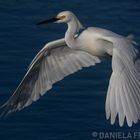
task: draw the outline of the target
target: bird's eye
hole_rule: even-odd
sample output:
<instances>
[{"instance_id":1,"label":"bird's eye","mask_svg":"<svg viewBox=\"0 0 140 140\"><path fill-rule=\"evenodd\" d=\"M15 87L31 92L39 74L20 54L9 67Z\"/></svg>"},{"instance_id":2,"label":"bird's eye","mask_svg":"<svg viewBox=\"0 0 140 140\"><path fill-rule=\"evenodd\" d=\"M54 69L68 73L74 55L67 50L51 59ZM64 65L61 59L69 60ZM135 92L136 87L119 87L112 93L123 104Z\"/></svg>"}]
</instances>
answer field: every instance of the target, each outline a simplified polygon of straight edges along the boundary
<instances>
[{"instance_id":1,"label":"bird's eye","mask_svg":"<svg viewBox=\"0 0 140 140\"><path fill-rule=\"evenodd\" d=\"M64 19L66 16L62 15L64 16L57 16L56 18L60 20Z\"/></svg>"}]
</instances>

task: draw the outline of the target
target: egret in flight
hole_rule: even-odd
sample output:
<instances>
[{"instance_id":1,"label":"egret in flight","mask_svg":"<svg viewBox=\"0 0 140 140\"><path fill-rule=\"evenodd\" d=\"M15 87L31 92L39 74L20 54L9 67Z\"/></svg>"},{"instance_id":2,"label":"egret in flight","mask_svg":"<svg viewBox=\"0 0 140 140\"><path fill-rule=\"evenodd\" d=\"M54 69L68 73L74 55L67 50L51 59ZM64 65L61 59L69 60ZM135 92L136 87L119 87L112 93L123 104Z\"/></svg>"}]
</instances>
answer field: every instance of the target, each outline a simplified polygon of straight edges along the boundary
<instances>
[{"instance_id":1,"label":"egret in flight","mask_svg":"<svg viewBox=\"0 0 140 140\"><path fill-rule=\"evenodd\" d=\"M6 103L2 105L2 116L8 115L8 114L13 112L18 111L30 105L34 101L36 101L49 90L51 89L54 83L61 80L65 77L85 67L93 66L97 63L100 63L104 58L108 58L110 55L112 59L112 74L109 83L106 100L105 107L106 114L106 118L111 120L111 124L114 124L117 116L119 121L119 125L123 126L126 118L127 125L131 127L133 123L137 123L140 118L140 54L137 48L135 47L136 43L131 36L125 37L105 29L93 27L84 28L78 19L72 12L68 11L63 11L56 16L48 20L43 21L38 23L38 25L45 24L52 22L57 23L67 23L68 28L65 34L64 38L60 39L47 43L35 57L30 64L27 72L23 79L13 94Z\"/></svg>"}]
</instances>

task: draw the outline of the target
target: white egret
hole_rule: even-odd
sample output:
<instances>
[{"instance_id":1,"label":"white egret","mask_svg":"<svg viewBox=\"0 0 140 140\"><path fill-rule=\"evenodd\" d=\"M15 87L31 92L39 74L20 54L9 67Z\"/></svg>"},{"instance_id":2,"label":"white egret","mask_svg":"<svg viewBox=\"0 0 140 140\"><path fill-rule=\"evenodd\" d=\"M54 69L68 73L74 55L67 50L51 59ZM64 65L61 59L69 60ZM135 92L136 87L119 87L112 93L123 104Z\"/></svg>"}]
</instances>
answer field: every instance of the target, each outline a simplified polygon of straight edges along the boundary
<instances>
[{"instance_id":1,"label":"white egret","mask_svg":"<svg viewBox=\"0 0 140 140\"><path fill-rule=\"evenodd\" d=\"M114 124L116 117L118 116L120 126L123 126L126 117L127 126L132 126L133 123L137 123L140 118L140 54L138 49L133 46L137 44L132 40L132 37L125 37L112 32L108 30L99 28L93 27L84 28L80 22L77 18L72 12L68 11L63 11L53 18L38 23L38 25L45 24L50 22L61 23L67 23L68 27L64 38L47 43L39 53L35 57L32 61L26 74L14 93L6 103L1 107L3 109L2 115L7 115L13 112L18 111L30 105L32 102L37 100L49 90L52 88L53 84L62 79L66 76L71 74L85 67L93 66L97 63L101 63L102 59L108 56L112 56L112 69L113 71L110 80L107 95L105 107L106 114L106 118L111 120L111 124Z\"/></svg>"}]
</instances>

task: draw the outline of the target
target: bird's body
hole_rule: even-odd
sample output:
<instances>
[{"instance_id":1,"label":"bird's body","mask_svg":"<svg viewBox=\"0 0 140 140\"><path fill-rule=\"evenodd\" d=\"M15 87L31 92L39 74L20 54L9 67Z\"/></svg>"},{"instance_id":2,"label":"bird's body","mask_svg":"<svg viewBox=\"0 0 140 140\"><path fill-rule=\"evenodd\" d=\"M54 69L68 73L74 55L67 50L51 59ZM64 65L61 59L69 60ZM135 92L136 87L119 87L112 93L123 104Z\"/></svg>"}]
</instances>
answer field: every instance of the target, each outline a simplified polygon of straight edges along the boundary
<instances>
[{"instance_id":1,"label":"bird's body","mask_svg":"<svg viewBox=\"0 0 140 140\"><path fill-rule=\"evenodd\" d=\"M78 45L75 45L77 46L72 49L79 49L85 51L86 51L91 54L95 56L102 57L104 57L108 55L112 55L112 51L113 47L112 43L107 42L107 41L105 42L104 40L100 40L100 37L105 36L110 33L108 30L106 30L98 28L92 27L88 27L90 28L85 29L78 37L76 40L76 41ZM101 32L104 31L104 34Z\"/></svg>"},{"instance_id":2,"label":"bird's body","mask_svg":"<svg viewBox=\"0 0 140 140\"><path fill-rule=\"evenodd\" d=\"M58 14L57 17L51 19L43 21L37 24L43 24L48 22L67 23L68 27L64 38L47 43L43 49L38 53L32 61L26 74L18 87L14 93L11 97L2 107L3 111L2 115L6 115L12 112L23 109L23 108L28 106L34 101L38 100L40 96L47 92L48 90L52 88L53 84L62 79L66 76L75 72L85 67L89 67L101 62L104 57L112 56L112 69L113 71L110 79L105 108L106 112L106 118L111 120L111 124L114 124L115 120L118 114L119 120L119 125L123 126L125 118L129 126L132 126L133 123L137 123L140 118L140 53L134 46L135 43L129 35L129 37L125 37L104 29L93 27L84 28L80 22L72 12L68 11L65 11Z\"/></svg>"}]
</instances>

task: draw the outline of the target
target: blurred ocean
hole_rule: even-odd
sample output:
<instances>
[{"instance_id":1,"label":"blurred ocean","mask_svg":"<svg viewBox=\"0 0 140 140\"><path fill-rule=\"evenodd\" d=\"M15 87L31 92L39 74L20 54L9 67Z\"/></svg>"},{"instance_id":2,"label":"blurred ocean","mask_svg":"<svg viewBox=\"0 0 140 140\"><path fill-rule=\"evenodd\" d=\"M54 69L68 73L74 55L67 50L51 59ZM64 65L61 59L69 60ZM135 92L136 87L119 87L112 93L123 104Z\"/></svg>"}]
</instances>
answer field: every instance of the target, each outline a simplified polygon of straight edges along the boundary
<instances>
[{"instance_id":1,"label":"blurred ocean","mask_svg":"<svg viewBox=\"0 0 140 140\"><path fill-rule=\"evenodd\" d=\"M83 24L85 27L90 26L95 26L108 29L125 36L131 33L135 35L135 40L140 44L140 0L66 0L68 1L60 0L5 0L0 2L0 79L0 104L3 104L12 94L24 75L30 62L37 53L47 42L63 37L66 30L67 26L63 24L50 24L46 26L36 26L36 23L42 20L46 19L55 15L59 12L65 10L70 10L74 12ZM129 132L132 134L140 131L140 122L129 129L126 124L123 128L120 128L117 121L113 127L107 119L106 121L104 108L108 84L111 73L111 60L107 60L93 67L87 68L74 74L55 84L54 88L42 97L38 102L34 103L29 107L19 112L12 114L4 119L0 119L0 140L96 140L100 138L99 136L100 132L121 132L127 135ZM94 132L97 132L97 136L94 136Z\"/></svg>"}]
</instances>

